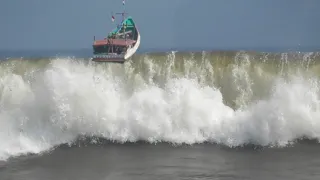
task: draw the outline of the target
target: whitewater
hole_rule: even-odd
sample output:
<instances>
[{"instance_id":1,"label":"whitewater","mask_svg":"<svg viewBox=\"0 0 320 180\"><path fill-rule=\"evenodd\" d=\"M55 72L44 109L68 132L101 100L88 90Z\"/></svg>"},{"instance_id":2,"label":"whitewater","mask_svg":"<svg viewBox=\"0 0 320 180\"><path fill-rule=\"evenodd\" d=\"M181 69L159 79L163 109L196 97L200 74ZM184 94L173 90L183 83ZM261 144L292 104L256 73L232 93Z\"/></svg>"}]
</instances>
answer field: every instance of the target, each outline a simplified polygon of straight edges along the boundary
<instances>
[{"instance_id":1,"label":"whitewater","mask_svg":"<svg viewBox=\"0 0 320 180\"><path fill-rule=\"evenodd\" d=\"M91 62L87 59L67 57L44 59L12 59L0 61L0 160L4 161L11 157L32 153L38 154L46 152L62 144L72 144L81 137L90 137L95 144L94 138L101 138L117 143L144 141L151 143L166 142L177 145L182 144L209 143L220 144L231 148L250 144L271 147L283 147L291 144L300 138L320 140L320 87L318 53L251 53L242 51L233 53L212 52L184 53L174 52L154 54L145 54L137 56L125 64L102 64Z\"/></svg>"}]
</instances>

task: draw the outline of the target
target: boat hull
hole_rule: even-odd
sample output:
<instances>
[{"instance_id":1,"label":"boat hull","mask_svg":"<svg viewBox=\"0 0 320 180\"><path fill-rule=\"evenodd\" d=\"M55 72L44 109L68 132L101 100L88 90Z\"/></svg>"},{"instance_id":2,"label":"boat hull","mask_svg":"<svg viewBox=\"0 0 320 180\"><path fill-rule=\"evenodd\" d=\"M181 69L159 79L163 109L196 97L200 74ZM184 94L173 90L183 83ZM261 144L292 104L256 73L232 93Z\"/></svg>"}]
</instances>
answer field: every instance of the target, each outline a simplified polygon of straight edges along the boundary
<instances>
[{"instance_id":1,"label":"boat hull","mask_svg":"<svg viewBox=\"0 0 320 180\"><path fill-rule=\"evenodd\" d=\"M124 63L126 60L122 58L92 58L92 61L97 62L103 62L118 63Z\"/></svg>"},{"instance_id":2,"label":"boat hull","mask_svg":"<svg viewBox=\"0 0 320 180\"><path fill-rule=\"evenodd\" d=\"M92 61L99 62L114 62L123 63L125 61L124 57L125 56L120 54L120 55L115 54L117 55L111 54L106 54L100 55L102 54L96 54L98 55L94 55L92 59Z\"/></svg>"},{"instance_id":3,"label":"boat hull","mask_svg":"<svg viewBox=\"0 0 320 180\"><path fill-rule=\"evenodd\" d=\"M140 34L137 28L136 27L137 35L138 35L137 38L136 42L133 47L128 49L124 57L125 61L126 60L133 56L136 52L140 45Z\"/></svg>"}]
</instances>

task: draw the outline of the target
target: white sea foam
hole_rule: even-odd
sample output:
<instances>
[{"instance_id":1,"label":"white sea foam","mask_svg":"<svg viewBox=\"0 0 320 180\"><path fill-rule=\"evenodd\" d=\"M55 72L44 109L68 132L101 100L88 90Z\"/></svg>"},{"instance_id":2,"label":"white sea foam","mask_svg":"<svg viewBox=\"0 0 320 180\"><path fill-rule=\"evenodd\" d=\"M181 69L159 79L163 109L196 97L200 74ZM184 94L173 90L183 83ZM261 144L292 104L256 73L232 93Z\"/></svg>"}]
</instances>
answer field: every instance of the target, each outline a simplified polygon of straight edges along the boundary
<instances>
[{"instance_id":1,"label":"white sea foam","mask_svg":"<svg viewBox=\"0 0 320 180\"><path fill-rule=\"evenodd\" d=\"M248 97L256 93L243 66L234 67L229 76L233 77L234 83L241 82L237 87L245 105L235 110L224 103L224 98L219 87L209 86L202 82L187 76L173 78L165 73L166 78L161 86L152 80L152 77L143 77L130 70L130 65L124 70L120 66L113 68L107 68L88 66L63 59L54 61L52 67L48 67L42 71L31 74L27 77L9 73L0 77L0 160L5 160L9 157L27 153L40 153L57 145L74 141L80 135L95 136L122 142L129 142L143 140L150 142L164 141L174 143L195 143L210 142L222 144L229 146L239 146L249 143L266 146L275 145L285 146L291 141L301 137L320 138L319 84L317 78L309 79L298 76L293 76L287 80L280 77L275 77L268 86L272 88L271 96L266 96L258 100L252 101ZM156 65L150 67L148 75L155 76L161 72ZM125 75L121 75L121 71L126 72ZM166 70L171 72L170 67Z\"/></svg>"}]
</instances>

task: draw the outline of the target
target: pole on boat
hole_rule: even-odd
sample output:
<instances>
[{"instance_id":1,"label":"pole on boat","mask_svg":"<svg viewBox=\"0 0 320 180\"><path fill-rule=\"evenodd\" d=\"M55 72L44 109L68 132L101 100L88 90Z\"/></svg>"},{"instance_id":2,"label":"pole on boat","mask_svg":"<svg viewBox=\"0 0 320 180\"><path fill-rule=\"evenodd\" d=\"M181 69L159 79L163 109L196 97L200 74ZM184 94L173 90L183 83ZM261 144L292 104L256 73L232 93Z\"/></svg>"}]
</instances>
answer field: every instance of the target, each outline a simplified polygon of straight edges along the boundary
<instances>
[{"instance_id":1,"label":"pole on boat","mask_svg":"<svg viewBox=\"0 0 320 180\"><path fill-rule=\"evenodd\" d=\"M125 0L122 1L123 2L123 7L124 7L123 13L125 13ZM124 14L123 14L123 18L124 18ZM123 19L124 20L124 19Z\"/></svg>"}]
</instances>

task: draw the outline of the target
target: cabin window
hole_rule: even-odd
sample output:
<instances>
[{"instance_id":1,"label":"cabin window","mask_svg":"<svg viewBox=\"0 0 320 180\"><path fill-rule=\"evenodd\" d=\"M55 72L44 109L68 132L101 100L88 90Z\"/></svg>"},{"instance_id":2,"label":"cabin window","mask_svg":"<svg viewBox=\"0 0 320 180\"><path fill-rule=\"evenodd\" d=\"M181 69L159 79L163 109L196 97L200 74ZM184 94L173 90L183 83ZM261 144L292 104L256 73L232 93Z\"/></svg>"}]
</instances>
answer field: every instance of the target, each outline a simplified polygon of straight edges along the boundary
<instances>
[{"instance_id":1,"label":"cabin window","mask_svg":"<svg viewBox=\"0 0 320 180\"><path fill-rule=\"evenodd\" d=\"M108 46L104 45L105 46L94 46L94 53L106 53L108 50Z\"/></svg>"},{"instance_id":2,"label":"cabin window","mask_svg":"<svg viewBox=\"0 0 320 180\"><path fill-rule=\"evenodd\" d=\"M109 47L110 46L104 45L100 46L94 46L93 48L94 54L107 53L115 53L119 54L124 53L122 52L126 50L126 47L124 46L116 46L114 45L110 47L110 50Z\"/></svg>"}]
</instances>

